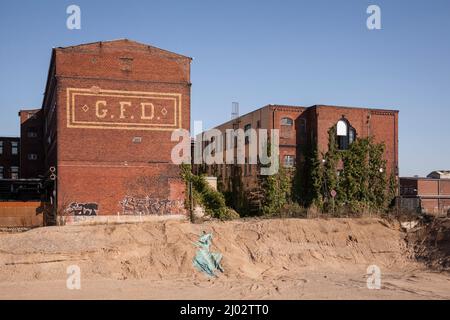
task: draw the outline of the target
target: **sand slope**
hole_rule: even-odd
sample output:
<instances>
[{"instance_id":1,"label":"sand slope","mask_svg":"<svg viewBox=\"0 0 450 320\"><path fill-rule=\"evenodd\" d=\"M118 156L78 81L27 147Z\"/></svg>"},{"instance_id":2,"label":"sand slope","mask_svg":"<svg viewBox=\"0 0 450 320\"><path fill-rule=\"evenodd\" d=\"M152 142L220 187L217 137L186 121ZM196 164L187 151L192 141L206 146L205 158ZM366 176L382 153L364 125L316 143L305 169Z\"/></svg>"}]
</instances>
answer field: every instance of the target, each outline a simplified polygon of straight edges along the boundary
<instances>
[{"instance_id":1,"label":"sand slope","mask_svg":"<svg viewBox=\"0 0 450 320\"><path fill-rule=\"evenodd\" d=\"M427 271L423 264L415 262L414 253L405 240L405 235L398 226L379 219L319 219L315 220L295 219L275 219L223 222L209 222L202 224L174 221L134 224L52 227L36 229L24 233L10 234L0 234L0 298L163 298L204 298L219 299L234 298L267 299L332 298L450 298L450 281L447 273L435 273ZM225 272L216 279L209 279L195 270L191 264L196 249L193 243L203 231L214 233L212 250L222 253ZM373 263L382 269L382 290L368 290L366 284L366 268ZM74 264L80 266L82 274L82 290L68 290L65 283L67 278L66 267Z\"/></svg>"}]
</instances>

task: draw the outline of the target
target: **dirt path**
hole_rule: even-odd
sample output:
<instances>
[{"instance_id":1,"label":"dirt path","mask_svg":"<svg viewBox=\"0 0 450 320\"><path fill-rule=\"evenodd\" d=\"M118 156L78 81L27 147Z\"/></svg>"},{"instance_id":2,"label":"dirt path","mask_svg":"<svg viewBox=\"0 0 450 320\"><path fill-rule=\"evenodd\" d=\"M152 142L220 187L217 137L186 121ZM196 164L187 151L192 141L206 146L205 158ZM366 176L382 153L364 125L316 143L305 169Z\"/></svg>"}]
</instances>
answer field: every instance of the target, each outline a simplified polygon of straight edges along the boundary
<instances>
[{"instance_id":1,"label":"dirt path","mask_svg":"<svg viewBox=\"0 0 450 320\"><path fill-rule=\"evenodd\" d=\"M405 241L405 235L397 225L376 219L331 219L327 220L276 219L223 222L211 222L200 225L177 221L135 224L55 227L35 229L24 233L0 235L0 299L230 299L450 299L450 278L448 273L432 272L414 260L414 253ZM196 250L193 243L202 231L213 232L213 251L221 252L224 257L223 264L225 272L215 279L209 279L192 268L192 259ZM71 265L78 265L81 271L81 290L70 290L66 288L67 268ZM371 290L367 288L367 269L368 265L377 265L381 271L381 290Z\"/></svg>"}]
</instances>

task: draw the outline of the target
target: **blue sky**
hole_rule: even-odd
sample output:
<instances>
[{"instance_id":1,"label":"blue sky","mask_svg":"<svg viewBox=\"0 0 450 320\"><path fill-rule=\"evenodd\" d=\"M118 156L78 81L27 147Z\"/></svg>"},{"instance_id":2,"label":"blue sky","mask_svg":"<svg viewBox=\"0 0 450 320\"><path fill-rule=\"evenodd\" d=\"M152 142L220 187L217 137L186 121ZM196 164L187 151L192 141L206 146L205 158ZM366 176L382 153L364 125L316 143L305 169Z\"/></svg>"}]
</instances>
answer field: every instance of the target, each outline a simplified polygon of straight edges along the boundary
<instances>
[{"instance_id":1,"label":"blue sky","mask_svg":"<svg viewBox=\"0 0 450 320\"><path fill-rule=\"evenodd\" d=\"M214 1L210 0L154 1L2 1L0 3L0 135L19 135L17 110L24 107L41 107L51 48L95 41L127 38L146 43L193 57L192 68L192 119L204 121L206 128L230 119L231 101L239 101L241 115L269 103L301 105L326 104L400 109L400 175L424 175L435 169L450 169L450 0L421 1L339 0L293 1ZM82 15L81 30L67 30L66 25L66 7L71 4L80 5ZM366 28L367 6L376 3L381 9L382 30L370 30Z\"/></svg>"}]
</instances>

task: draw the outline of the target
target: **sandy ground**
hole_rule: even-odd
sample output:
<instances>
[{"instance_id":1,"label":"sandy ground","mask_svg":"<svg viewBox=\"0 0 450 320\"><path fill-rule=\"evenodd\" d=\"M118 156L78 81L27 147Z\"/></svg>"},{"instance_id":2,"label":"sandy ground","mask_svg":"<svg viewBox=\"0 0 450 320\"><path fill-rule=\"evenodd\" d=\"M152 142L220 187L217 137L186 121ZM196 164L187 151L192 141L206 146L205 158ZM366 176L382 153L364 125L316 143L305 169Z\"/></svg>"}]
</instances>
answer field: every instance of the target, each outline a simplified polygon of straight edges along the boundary
<instances>
[{"instance_id":1,"label":"sandy ground","mask_svg":"<svg viewBox=\"0 0 450 320\"><path fill-rule=\"evenodd\" d=\"M134 224L54 227L41 228L22 233L10 234L0 234L0 299L450 299L450 273L433 271L417 261L413 247L407 243L406 235L396 224L377 219L283 219L274 219L193 224L179 221L174 221ZM196 249L193 243L203 231L214 233L212 251L222 252L225 272L211 279L193 269L192 262ZM79 265L81 272L81 290L69 290L66 285L67 269L71 265ZM381 289L368 289L366 269L370 265L377 265L381 270Z\"/></svg>"}]
</instances>

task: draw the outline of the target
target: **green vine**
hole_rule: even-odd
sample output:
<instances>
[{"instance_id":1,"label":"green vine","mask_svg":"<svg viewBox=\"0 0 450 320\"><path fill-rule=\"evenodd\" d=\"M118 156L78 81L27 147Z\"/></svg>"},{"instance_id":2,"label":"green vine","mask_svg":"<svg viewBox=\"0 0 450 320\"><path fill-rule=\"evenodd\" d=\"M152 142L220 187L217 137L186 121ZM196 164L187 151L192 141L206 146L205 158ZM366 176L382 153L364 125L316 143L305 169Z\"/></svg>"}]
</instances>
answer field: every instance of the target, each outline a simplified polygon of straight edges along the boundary
<instances>
[{"instance_id":1,"label":"green vine","mask_svg":"<svg viewBox=\"0 0 450 320\"><path fill-rule=\"evenodd\" d=\"M386 161L383 157L385 150L385 145L382 143L375 143L372 137L366 138L360 138L354 141L347 150L338 150L336 139L336 128L332 127L328 132L329 136L329 147L327 152L323 156L323 182L322 187L323 203L322 210L329 212L338 209L350 211L352 213L359 213L363 211L381 211L386 209L392 199L392 187L388 187L388 181L386 171ZM332 190L336 191L336 197L332 198L330 194Z\"/></svg>"},{"instance_id":2,"label":"green vine","mask_svg":"<svg viewBox=\"0 0 450 320\"><path fill-rule=\"evenodd\" d=\"M192 183L192 199L195 205L200 205L205 209L206 213L217 219L226 220L238 217L237 213L226 206L225 197L221 192L217 191L210 186L203 175L198 176L193 174L190 165L182 164L181 167L181 176L187 184ZM189 195L187 195L187 201L189 201Z\"/></svg>"}]
</instances>

